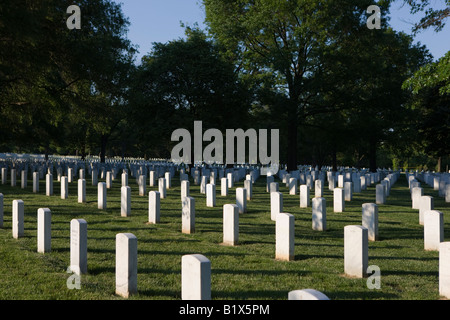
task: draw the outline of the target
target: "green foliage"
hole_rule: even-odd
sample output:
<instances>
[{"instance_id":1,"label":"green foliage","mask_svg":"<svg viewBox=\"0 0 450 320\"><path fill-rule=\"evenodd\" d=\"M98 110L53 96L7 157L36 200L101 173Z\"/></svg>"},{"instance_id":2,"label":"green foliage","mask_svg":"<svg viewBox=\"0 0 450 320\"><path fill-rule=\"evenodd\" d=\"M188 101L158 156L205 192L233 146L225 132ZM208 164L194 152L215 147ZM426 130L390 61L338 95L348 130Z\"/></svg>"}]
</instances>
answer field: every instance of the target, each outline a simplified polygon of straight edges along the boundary
<instances>
[{"instance_id":1,"label":"green foliage","mask_svg":"<svg viewBox=\"0 0 450 320\"><path fill-rule=\"evenodd\" d=\"M187 128L193 136L194 121L199 120L203 122L203 129L216 128L224 132L228 128L244 128L248 125L249 109L251 102L251 93L247 86L235 71L235 66L223 58L220 53L220 48L198 29L187 29L187 38L171 41L167 43L154 43L152 52L143 57L141 64L133 77L135 79L130 89L130 102L131 110L130 117L133 124L129 134L136 135L137 149L156 156L170 158L171 145L174 145L170 140L172 131L178 128Z\"/></svg>"}]
</instances>

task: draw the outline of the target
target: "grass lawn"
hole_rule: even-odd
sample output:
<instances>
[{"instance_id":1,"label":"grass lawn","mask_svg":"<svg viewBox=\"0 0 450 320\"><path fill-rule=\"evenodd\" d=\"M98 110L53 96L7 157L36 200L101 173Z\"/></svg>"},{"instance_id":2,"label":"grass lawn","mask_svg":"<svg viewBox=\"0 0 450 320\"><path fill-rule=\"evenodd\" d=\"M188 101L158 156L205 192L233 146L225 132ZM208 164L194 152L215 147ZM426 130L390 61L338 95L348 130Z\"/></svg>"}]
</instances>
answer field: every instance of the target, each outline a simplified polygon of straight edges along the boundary
<instances>
[{"instance_id":1,"label":"grass lawn","mask_svg":"<svg viewBox=\"0 0 450 320\"><path fill-rule=\"evenodd\" d=\"M138 293L128 299L181 299L181 256L187 254L201 253L211 261L212 299L275 299L286 300L289 290L312 288L321 291L331 299L418 299L433 300L440 299L438 287L438 251L428 252L423 249L423 227L419 223L418 210L411 209L411 198L404 173L391 189L386 205L379 205L379 241L369 243L369 265L377 265L381 271L381 289L368 289L365 279L354 279L344 276L343 227L352 224L360 225L362 203L375 202L375 187L354 195L352 201L345 204L345 213L333 213L333 197L326 184L324 196L327 202L327 232L312 231L311 208L299 208L299 195L289 195L287 186L280 183L280 190L283 194L284 211L295 215L295 260L287 262L275 260L275 223L270 218L270 198L265 188L265 177L261 176L253 187L253 199L247 202L248 212L239 215L239 245L234 247L222 245L222 206L227 203L235 203L235 187L243 187L243 181L234 185L227 197L220 197L220 183L217 187L216 208L206 207L206 199L191 179L190 194L196 199L195 234L181 234L181 205L179 176L174 177L166 199L161 199L161 220L159 224L148 224L148 196L138 196L138 188L134 178L128 177L132 192L131 217L120 217L120 174L107 192L108 210L97 209L97 187L91 186L90 176L87 180L87 203L77 204L77 182L69 183L69 199L60 200L60 183L54 180L54 196L45 196L45 179L40 179L40 192L34 195L30 179L26 189L20 189L20 176L15 187L11 187L9 179L6 185L0 185L0 191L4 196L4 225L0 232L0 299L84 299L123 299L115 295L115 235L126 231L138 237ZM70 221L75 218L85 219L88 224L88 274L81 277L81 289L68 289L66 282L72 274L66 272L70 262ZM52 252L43 254L37 252L37 212L38 208L49 208L52 213ZM13 199L23 199L25 206L25 235L19 239L13 239L11 229ZM450 242L450 205L431 188L422 183L425 195L433 195L435 209L444 212L445 240ZM147 186L147 193L158 188Z\"/></svg>"}]
</instances>

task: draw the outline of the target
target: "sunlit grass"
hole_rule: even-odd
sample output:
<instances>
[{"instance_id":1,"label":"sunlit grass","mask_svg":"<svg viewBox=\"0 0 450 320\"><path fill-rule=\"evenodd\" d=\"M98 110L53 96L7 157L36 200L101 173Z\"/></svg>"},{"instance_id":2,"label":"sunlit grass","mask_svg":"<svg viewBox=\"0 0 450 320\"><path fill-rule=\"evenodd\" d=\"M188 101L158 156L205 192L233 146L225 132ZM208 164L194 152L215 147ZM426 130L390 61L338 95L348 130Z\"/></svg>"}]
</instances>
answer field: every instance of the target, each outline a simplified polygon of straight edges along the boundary
<instances>
[{"instance_id":1,"label":"sunlit grass","mask_svg":"<svg viewBox=\"0 0 450 320\"><path fill-rule=\"evenodd\" d=\"M185 254L201 253L211 260L212 272L212 299L286 299L290 290L311 288L324 292L330 299L439 299L438 282L438 252L426 252L423 248L423 227L419 225L418 210L411 209L411 201L404 174L395 184L385 205L379 205L379 242L369 242L369 265L378 265L381 271L381 289L367 289L366 279L352 279L344 276L343 243L344 225L361 224L361 207L364 202L375 202L375 187L354 195L352 202L346 202L345 213L333 213L332 193L325 187L325 197L327 201L327 232L313 231L311 227L311 208L299 208L299 195L289 195L287 187L280 182L280 189L284 198L284 211L295 215L295 260L287 262L275 260L275 224L270 218L270 196L265 190L265 177L261 177L253 186L253 199L247 202L248 211L239 217L239 246L231 247L222 245L222 205L235 202L235 187L243 187L243 182L237 183L227 197L220 197L220 184L217 189L216 208L206 207L205 195L199 193L201 187L191 184L190 192L196 202L196 232L190 235L181 233L181 214L180 183L177 175L173 180L166 199L161 199L161 222L156 225L148 224L148 196L140 197L134 178L129 180L132 191L132 211L130 217L120 217L120 179L114 180L112 189L107 190L108 210L97 210L97 190L87 179L87 204L77 204L77 185L75 181L69 185L69 199L59 199L60 185L54 180L54 196L45 197L45 180L40 180L40 194L33 194L31 180L24 191L18 186L0 185L0 192L4 194L4 225L0 232L0 299L122 299L115 295L115 234L123 232L134 233L138 239L138 294L129 299L181 299L181 257ZM74 218L84 218L88 224L88 274L83 276L80 290L68 290L66 282L70 274L66 272L70 263L69 250L70 221ZM37 253L37 209L48 206L52 213L52 252L43 254ZM13 240L11 229L11 204L14 199L22 199L25 204L25 237ZM422 183L426 195L435 196L435 209L444 212L446 240L450 229L447 217L450 207L436 192ZM158 188L147 186L147 192Z\"/></svg>"}]
</instances>

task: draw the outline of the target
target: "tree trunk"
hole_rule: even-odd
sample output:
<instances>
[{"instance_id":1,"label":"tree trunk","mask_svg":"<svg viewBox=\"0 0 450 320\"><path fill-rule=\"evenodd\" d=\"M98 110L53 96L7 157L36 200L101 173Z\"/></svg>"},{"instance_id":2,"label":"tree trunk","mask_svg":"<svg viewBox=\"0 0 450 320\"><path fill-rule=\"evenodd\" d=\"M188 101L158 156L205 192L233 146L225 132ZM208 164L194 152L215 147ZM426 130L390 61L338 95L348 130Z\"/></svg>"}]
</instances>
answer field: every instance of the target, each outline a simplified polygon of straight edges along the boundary
<instances>
[{"instance_id":1,"label":"tree trunk","mask_svg":"<svg viewBox=\"0 0 450 320\"><path fill-rule=\"evenodd\" d=\"M436 169L438 173L442 172L442 158L440 155L438 158L437 167Z\"/></svg>"},{"instance_id":2,"label":"tree trunk","mask_svg":"<svg viewBox=\"0 0 450 320\"><path fill-rule=\"evenodd\" d=\"M298 131L298 127L297 106L293 103L288 113L288 139L287 162L287 171L289 172L297 170L297 149L298 137L297 139Z\"/></svg>"},{"instance_id":3,"label":"tree trunk","mask_svg":"<svg viewBox=\"0 0 450 320\"><path fill-rule=\"evenodd\" d=\"M337 172L337 151L335 147L333 147L332 156L332 170L333 172Z\"/></svg>"},{"instance_id":4,"label":"tree trunk","mask_svg":"<svg viewBox=\"0 0 450 320\"><path fill-rule=\"evenodd\" d=\"M369 142L369 166L370 172L376 172L377 168L376 160L377 152L377 146L376 139L371 138Z\"/></svg>"},{"instance_id":5,"label":"tree trunk","mask_svg":"<svg viewBox=\"0 0 450 320\"><path fill-rule=\"evenodd\" d=\"M109 138L105 135L102 135L101 138L101 146L100 161L101 163L105 163L106 153L106 147L108 139Z\"/></svg>"}]
</instances>

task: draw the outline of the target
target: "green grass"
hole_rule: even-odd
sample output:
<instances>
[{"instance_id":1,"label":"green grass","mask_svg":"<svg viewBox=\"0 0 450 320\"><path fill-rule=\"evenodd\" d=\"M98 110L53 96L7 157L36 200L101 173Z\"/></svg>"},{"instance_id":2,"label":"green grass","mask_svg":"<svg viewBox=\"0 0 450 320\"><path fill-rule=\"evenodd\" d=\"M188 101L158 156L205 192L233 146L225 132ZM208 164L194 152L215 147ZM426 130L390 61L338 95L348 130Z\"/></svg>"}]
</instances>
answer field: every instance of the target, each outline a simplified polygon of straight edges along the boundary
<instances>
[{"instance_id":1,"label":"green grass","mask_svg":"<svg viewBox=\"0 0 450 320\"><path fill-rule=\"evenodd\" d=\"M190 235L181 233L181 213L180 184L177 175L173 180L166 199L161 199L161 222L156 225L147 224L148 214L148 196L140 197L134 178L129 179L132 190L132 212L130 217L120 217L120 179L114 181L112 189L107 190L108 210L97 210L97 190L87 179L87 204L77 204L77 182L69 185L69 199L60 199L60 184L54 180L54 196L45 197L45 179L40 181L40 194L33 194L31 180L25 190L20 188L20 178L16 187L0 184L0 192L4 194L4 225L0 232L0 299L123 299L115 295L115 234L123 232L133 233L138 239L138 294L128 299L181 299L181 257L186 254L201 253L211 260L212 299L286 299L290 290L313 288L322 292L332 299L439 299L438 282L438 252L428 252L423 249L423 226L419 225L418 210L411 209L411 202L405 176L401 176L392 189L385 205L379 205L379 241L369 243L369 265L378 265L381 271L381 289L367 289L366 280L344 277L343 240L344 225L361 224L361 207L364 202L375 202L375 187L354 195L352 202L346 202L345 213L332 213L332 193L325 187L325 197L327 201L327 232L313 231L311 227L311 208L299 208L299 195L289 195L286 187L280 183L280 189L284 198L284 211L295 215L295 261L275 261L275 224L270 218L270 196L265 191L265 177L261 177L253 186L253 199L247 202L248 212L239 216L239 246L231 247L222 245L222 205L235 202L235 188L230 189L228 197L221 197L218 186L216 208L207 208L205 197L191 181L191 195L196 199L196 232ZM84 218L88 224L88 274L81 277L81 290L68 290L66 282L70 274L65 271L69 265L70 220L74 218ZM37 252L37 210L42 207L50 208L52 213L52 252L43 254ZM12 202L16 198L25 202L25 236L19 239L12 238L11 225ZM448 216L450 207L436 192L423 183L424 194L434 196L435 209L444 212L445 240L449 241L450 227ZM147 192L158 188L147 186ZM234 187L244 186L242 181Z\"/></svg>"}]
</instances>

